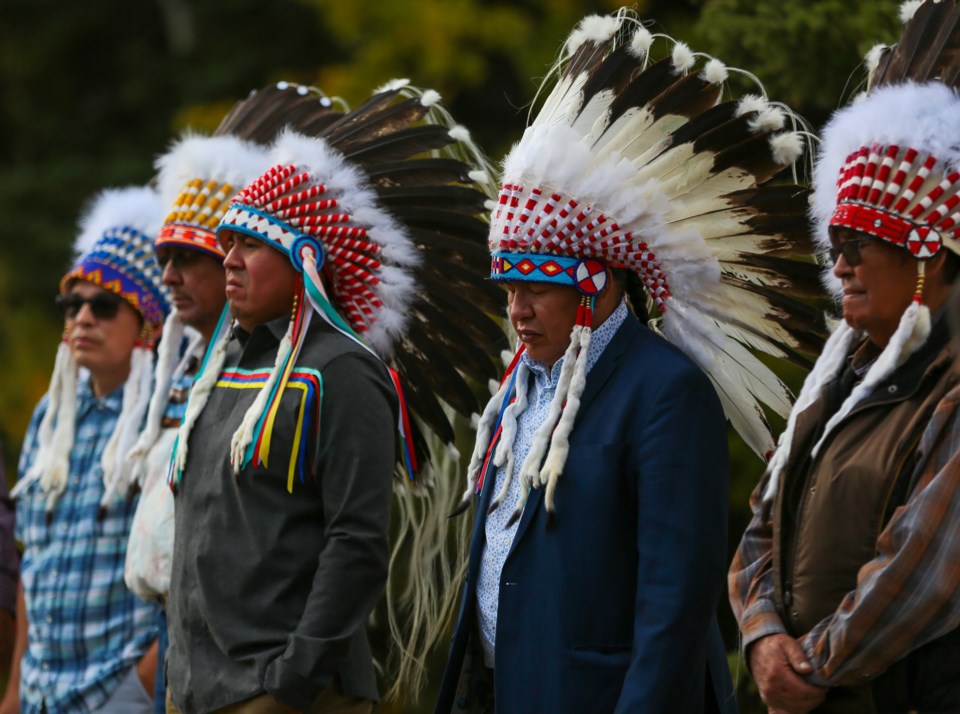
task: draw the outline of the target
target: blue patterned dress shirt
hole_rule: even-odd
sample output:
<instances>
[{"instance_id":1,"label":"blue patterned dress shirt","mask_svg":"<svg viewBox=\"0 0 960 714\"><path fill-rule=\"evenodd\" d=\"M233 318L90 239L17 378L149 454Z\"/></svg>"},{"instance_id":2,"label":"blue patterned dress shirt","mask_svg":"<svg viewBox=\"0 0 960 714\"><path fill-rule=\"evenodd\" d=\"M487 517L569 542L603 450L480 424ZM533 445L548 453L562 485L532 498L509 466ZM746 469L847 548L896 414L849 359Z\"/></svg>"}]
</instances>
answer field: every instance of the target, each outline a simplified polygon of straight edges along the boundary
<instances>
[{"instance_id":1,"label":"blue patterned dress shirt","mask_svg":"<svg viewBox=\"0 0 960 714\"><path fill-rule=\"evenodd\" d=\"M480 638L486 666L493 668L501 572L519 525L519 519L507 525L520 495L519 471L531 447L537 430L547 417L556 389L563 363L563 356L550 368L529 358L526 352L521 358L531 371L533 379L528 389L528 404L517 420L517 432L513 449L515 456L515 471L504 500L497 509L485 517L485 545L482 556L477 587L477 603ZM587 368L588 374L628 315L626 303L622 301L613 313L592 334L587 356ZM501 466L495 473L494 494L498 494L505 477L505 469Z\"/></svg>"},{"instance_id":2,"label":"blue patterned dress shirt","mask_svg":"<svg viewBox=\"0 0 960 714\"><path fill-rule=\"evenodd\" d=\"M20 714L86 714L102 706L156 638L157 608L136 598L124 585L124 568L128 535L138 499L116 498L98 518L100 502L104 492L101 456L120 416L123 388L99 400L94 396L89 378L80 378L77 394L76 436L71 455L67 487L52 512L52 521L47 522L46 499L36 482L17 498L17 535L24 545L21 573L29 625L28 646L21 661ZM46 396L35 409L25 440L18 467L22 478L36 457L38 429L48 404Z\"/></svg>"}]
</instances>

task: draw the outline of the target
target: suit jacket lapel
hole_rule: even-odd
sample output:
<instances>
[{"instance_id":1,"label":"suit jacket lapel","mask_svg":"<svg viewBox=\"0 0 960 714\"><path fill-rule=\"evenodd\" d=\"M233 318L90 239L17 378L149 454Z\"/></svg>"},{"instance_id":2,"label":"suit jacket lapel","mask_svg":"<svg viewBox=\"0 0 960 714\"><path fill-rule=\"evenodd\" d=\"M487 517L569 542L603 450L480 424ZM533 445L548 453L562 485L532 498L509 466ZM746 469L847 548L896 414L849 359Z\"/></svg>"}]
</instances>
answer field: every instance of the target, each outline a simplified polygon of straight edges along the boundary
<instances>
[{"instance_id":1,"label":"suit jacket lapel","mask_svg":"<svg viewBox=\"0 0 960 714\"><path fill-rule=\"evenodd\" d=\"M577 423L614 372L627 347L633 340L638 330L643 329L632 314L625 320L588 374L577 417ZM543 487L531 490L510 550L511 555L540 507L544 491ZM576 423L570 437L576 433ZM562 488L562 477L558 488Z\"/></svg>"}]
</instances>

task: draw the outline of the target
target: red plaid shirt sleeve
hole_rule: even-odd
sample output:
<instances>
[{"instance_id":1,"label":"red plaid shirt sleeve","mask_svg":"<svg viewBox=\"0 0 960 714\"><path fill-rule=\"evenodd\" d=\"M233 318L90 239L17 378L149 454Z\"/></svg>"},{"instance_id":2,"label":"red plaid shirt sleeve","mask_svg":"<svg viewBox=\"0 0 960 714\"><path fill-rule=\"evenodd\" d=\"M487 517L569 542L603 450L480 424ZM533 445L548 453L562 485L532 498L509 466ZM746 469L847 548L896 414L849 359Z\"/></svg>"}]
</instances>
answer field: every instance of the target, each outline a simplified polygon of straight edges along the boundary
<instances>
[{"instance_id":1,"label":"red plaid shirt sleeve","mask_svg":"<svg viewBox=\"0 0 960 714\"><path fill-rule=\"evenodd\" d=\"M728 589L731 606L740 628L741 636L741 647L745 650L753 642L765 636L787 632L774 606L774 584L772 570L772 524L770 503L764 503L762 497L768 480L765 476L760 482L749 499L753 517L743 536L732 563L728 576Z\"/></svg>"}]
</instances>

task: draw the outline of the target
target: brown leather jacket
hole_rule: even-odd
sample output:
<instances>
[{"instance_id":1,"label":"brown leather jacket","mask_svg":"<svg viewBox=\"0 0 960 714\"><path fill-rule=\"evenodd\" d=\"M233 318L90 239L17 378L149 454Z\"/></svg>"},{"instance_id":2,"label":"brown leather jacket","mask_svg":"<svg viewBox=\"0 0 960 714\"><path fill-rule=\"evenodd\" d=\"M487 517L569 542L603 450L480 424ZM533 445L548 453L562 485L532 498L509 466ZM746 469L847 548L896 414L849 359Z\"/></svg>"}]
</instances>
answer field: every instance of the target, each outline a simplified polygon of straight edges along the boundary
<instances>
[{"instance_id":1,"label":"brown leather jacket","mask_svg":"<svg viewBox=\"0 0 960 714\"><path fill-rule=\"evenodd\" d=\"M856 374L849 366L820 399L798 416L794 445L774 507L773 564L776 604L785 625L793 636L803 635L836 610L845 595L856 588L858 570L875 556L877 538L896 508L906 501L914 471L916 446L937 405L958 380L952 366L953 360L944 319L938 321L926 345L833 429L815 458L810 454L831 414L835 413L856 382ZM872 712L888 710L874 702L874 692L887 690L894 678L904 687L912 686L902 674L892 673L863 688L832 690L822 712ZM960 658L957 637L949 635L942 640L951 642L951 656Z\"/></svg>"}]
</instances>

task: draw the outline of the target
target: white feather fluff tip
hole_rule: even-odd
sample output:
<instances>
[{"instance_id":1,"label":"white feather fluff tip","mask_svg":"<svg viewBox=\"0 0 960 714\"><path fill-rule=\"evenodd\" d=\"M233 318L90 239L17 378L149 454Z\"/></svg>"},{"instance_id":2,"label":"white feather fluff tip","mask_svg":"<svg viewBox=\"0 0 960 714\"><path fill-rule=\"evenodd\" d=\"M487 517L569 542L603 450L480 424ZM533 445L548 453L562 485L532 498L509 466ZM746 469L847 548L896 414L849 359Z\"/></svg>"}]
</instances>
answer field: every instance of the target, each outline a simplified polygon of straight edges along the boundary
<instances>
[{"instance_id":1,"label":"white feather fluff tip","mask_svg":"<svg viewBox=\"0 0 960 714\"><path fill-rule=\"evenodd\" d=\"M610 40L620 28L621 20L616 17L597 15L591 15L583 19L580 24L569 36L565 44L567 57L576 52L583 43L588 41L600 43Z\"/></svg>"},{"instance_id":2,"label":"white feather fluff tip","mask_svg":"<svg viewBox=\"0 0 960 714\"><path fill-rule=\"evenodd\" d=\"M865 66L869 74L871 74L877 70L881 59L885 51L889 49L887 45L881 44L876 44L869 50L865 56L864 61Z\"/></svg>"},{"instance_id":3,"label":"white feather fluff tip","mask_svg":"<svg viewBox=\"0 0 960 714\"><path fill-rule=\"evenodd\" d=\"M785 166L793 164L803 152L804 144L803 138L798 132L787 132L771 137L770 143L773 159L779 164Z\"/></svg>"},{"instance_id":4,"label":"white feather fluff tip","mask_svg":"<svg viewBox=\"0 0 960 714\"><path fill-rule=\"evenodd\" d=\"M778 131L784 127L786 119L786 115L784 111L778 107L772 105L768 105L758 112L756 117L748 122L748 126L755 132L769 132Z\"/></svg>"},{"instance_id":5,"label":"white feather fluff tip","mask_svg":"<svg viewBox=\"0 0 960 714\"><path fill-rule=\"evenodd\" d=\"M645 28L641 26L637 28L632 37L628 50L633 56L640 60L645 59L649 52L654 40L653 35Z\"/></svg>"},{"instance_id":6,"label":"white feather fluff tip","mask_svg":"<svg viewBox=\"0 0 960 714\"><path fill-rule=\"evenodd\" d=\"M421 106L430 107L436 105L441 99L441 95L436 90L428 89L422 95L420 99Z\"/></svg>"},{"instance_id":7,"label":"white feather fluff tip","mask_svg":"<svg viewBox=\"0 0 960 714\"><path fill-rule=\"evenodd\" d=\"M390 80L374 90L373 94L401 89L409 85L410 80L406 78L397 78Z\"/></svg>"},{"instance_id":8,"label":"white feather fluff tip","mask_svg":"<svg viewBox=\"0 0 960 714\"><path fill-rule=\"evenodd\" d=\"M694 54L688 45L683 42L677 42L674 46L671 57L675 70L679 73L687 72L695 65L696 61Z\"/></svg>"},{"instance_id":9,"label":"white feather fluff tip","mask_svg":"<svg viewBox=\"0 0 960 714\"><path fill-rule=\"evenodd\" d=\"M704 80L713 84L722 84L728 79L729 73L725 64L720 59L712 58L706 64L703 69L702 76Z\"/></svg>"},{"instance_id":10,"label":"white feather fluff tip","mask_svg":"<svg viewBox=\"0 0 960 714\"><path fill-rule=\"evenodd\" d=\"M764 97L757 95L746 95L739 100L735 115L739 117L751 112L755 112L759 113L763 111L769 106L769 102Z\"/></svg>"},{"instance_id":11,"label":"white feather fluff tip","mask_svg":"<svg viewBox=\"0 0 960 714\"><path fill-rule=\"evenodd\" d=\"M463 142L465 143L470 141L470 131L460 124L451 128L448 133L451 138L457 141Z\"/></svg>"},{"instance_id":12,"label":"white feather fluff tip","mask_svg":"<svg viewBox=\"0 0 960 714\"><path fill-rule=\"evenodd\" d=\"M923 3L924 0L909 0L901 4L899 11L899 16L900 20L903 24L907 24L914 16L919 8Z\"/></svg>"}]
</instances>

